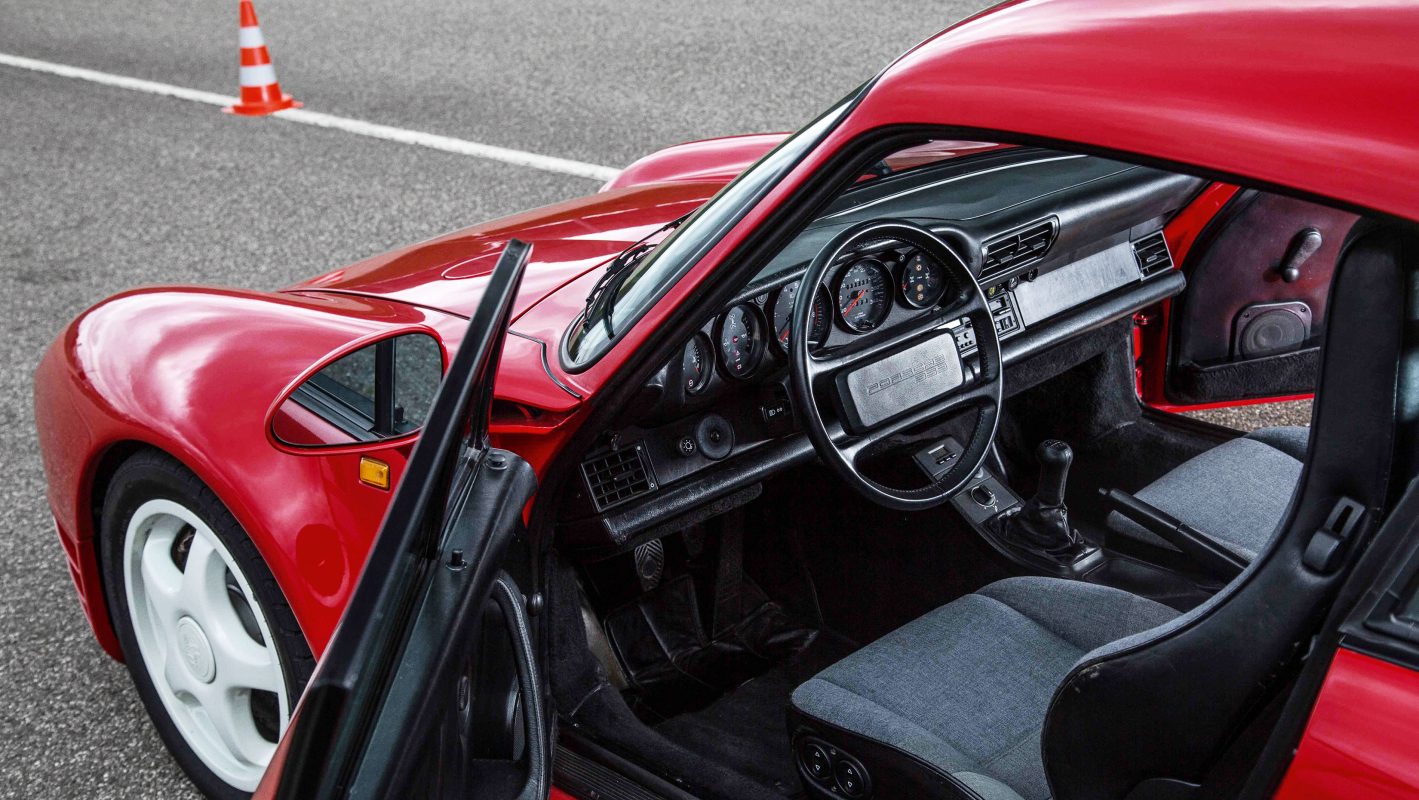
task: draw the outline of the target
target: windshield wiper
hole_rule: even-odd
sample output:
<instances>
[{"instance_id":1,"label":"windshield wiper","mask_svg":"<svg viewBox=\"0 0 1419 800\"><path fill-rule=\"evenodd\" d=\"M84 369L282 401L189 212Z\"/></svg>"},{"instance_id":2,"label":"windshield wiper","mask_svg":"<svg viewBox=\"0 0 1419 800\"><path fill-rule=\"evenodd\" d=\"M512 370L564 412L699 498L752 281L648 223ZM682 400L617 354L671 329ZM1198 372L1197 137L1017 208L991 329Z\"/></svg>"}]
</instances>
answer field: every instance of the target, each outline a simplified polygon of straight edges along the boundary
<instances>
[{"instance_id":1,"label":"windshield wiper","mask_svg":"<svg viewBox=\"0 0 1419 800\"><path fill-rule=\"evenodd\" d=\"M609 338L614 338L615 333L612 327L612 314L616 295L622 283L632 274L633 270L656 246L648 243L650 239L679 227L691 214L685 214L655 230L624 250L609 262L603 274L598 280L585 300L581 328L583 333L599 322L604 325Z\"/></svg>"}]
</instances>

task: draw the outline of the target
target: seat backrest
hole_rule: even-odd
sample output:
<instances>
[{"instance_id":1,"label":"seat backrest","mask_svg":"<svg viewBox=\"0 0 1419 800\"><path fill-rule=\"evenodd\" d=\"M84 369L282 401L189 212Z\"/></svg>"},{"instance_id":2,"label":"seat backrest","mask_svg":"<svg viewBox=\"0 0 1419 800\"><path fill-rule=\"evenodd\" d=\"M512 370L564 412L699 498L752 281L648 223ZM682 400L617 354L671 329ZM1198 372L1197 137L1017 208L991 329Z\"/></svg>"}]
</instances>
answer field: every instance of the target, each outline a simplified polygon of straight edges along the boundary
<instances>
[{"instance_id":1,"label":"seat backrest","mask_svg":"<svg viewBox=\"0 0 1419 800\"><path fill-rule=\"evenodd\" d=\"M1405 345L1406 291L1419 249L1409 232L1390 227L1359 231L1347 245L1333 283L1309 453L1298 492L1279 534L1246 570L1209 601L1169 623L1093 650L1078 662L1054 696L1044 727L1043 756L1055 800L1122 798L1148 780L1170 782L1186 797L1185 784L1198 783L1247 723L1289 681L1353 561L1386 509L1391 468L1395 460L1395 414ZM1338 568L1320 572L1304 563L1306 549L1342 497L1355 501L1366 510L1347 557Z\"/></svg>"}]
</instances>

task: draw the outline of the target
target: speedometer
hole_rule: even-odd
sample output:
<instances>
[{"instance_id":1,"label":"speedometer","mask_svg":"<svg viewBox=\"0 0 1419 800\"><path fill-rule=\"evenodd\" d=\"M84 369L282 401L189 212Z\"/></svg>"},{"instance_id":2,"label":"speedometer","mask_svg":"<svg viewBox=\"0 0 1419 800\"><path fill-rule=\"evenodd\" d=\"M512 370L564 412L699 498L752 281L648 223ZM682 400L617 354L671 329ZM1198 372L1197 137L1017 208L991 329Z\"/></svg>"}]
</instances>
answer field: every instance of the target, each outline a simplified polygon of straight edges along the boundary
<instances>
[{"instance_id":1,"label":"speedometer","mask_svg":"<svg viewBox=\"0 0 1419 800\"><path fill-rule=\"evenodd\" d=\"M839 275L837 287L837 307L840 320L849 329L858 333L863 333L876 329L885 319L890 309L893 294L892 279L886 267L878 259L867 258L855 262Z\"/></svg>"},{"instance_id":2,"label":"speedometer","mask_svg":"<svg viewBox=\"0 0 1419 800\"><path fill-rule=\"evenodd\" d=\"M796 281L783 286L775 296L772 305L772 319L775 338L780 347L787 351L790 341L790 326L793 309L800 283ZM811 311L809 344L820 344L825 340L829 324L827 296L821 290L814 298Z\"/></svg>"},{"instance_id":3,"label":"speedometer","mask_svg":"<svg viewBox=\"0 0 1419 800\"><path fill-rule=\"evenodd\" d=\"M719 354L722 367L729 376L739 379L747 378L753 373L762 358L766 345L765 331L757 309L747 303L733 307L722 316L718 326Z\"/></svg>"}]
</instances>

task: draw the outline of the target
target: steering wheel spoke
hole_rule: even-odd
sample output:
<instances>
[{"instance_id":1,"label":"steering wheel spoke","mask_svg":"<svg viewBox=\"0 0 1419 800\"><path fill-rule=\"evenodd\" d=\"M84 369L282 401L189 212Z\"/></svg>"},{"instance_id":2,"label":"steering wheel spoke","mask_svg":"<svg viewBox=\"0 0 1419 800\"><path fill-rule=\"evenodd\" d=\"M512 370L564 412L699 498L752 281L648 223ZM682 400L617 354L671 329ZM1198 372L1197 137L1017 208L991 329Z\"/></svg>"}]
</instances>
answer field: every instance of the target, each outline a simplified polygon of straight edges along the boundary
<instances>
[{"instance_id":1,"label":"steering wheel spoke","mask_svg":"<svg viewBox=\"0 0 1419 800\"><path fill-rule=\"evenodd\" d=\"M790 365L793 395L808 434L823 461L853 487L880 504L899 509L917 509L939 504L955 494L979 465L995 433L1001 402L1002 370L999 340L982 290L964 261L931 231L906 221L885 220L865 223L840 234L814 258L799 285L814 288L823 285L834 265L861 243L891 238L920 249L941 264L959 291L945 301L902 324L864 334L858 340L825 353L812 353L808 341L814 291L799 291L790 322ZM858 461L899 433L972 409L979 415L965 450L976 463L953 470L924 489L898 489L880 484L862 474ZM963 317L970 319L976 338L975 368L958 354L946 324ZM862 399L875 393L869 414L862 416ZM839 412L849 413L856 422L850 426L837 416ZM935 337L947 337L939 349L927 343ZM857 374L857 368L881 365L871 373ZM933 386L941 393L930 397Z\"/></svg>"},{"instance_id":2,"label":"steering wheel spoke","mask_svg":"<svg viewBox=\"0 0 1419 800\"><path fill-rule=\"evenodd\" d=\"M844 453L854 465L865 451L893 436L921 425L969 410L997 410L997 395L990 383L982 381L945 394L940 397L870 430L855 436L845 431L840 423L834 422L834 429L839 432L835 442L840 442Z\"/></svg>"}]
</instances>

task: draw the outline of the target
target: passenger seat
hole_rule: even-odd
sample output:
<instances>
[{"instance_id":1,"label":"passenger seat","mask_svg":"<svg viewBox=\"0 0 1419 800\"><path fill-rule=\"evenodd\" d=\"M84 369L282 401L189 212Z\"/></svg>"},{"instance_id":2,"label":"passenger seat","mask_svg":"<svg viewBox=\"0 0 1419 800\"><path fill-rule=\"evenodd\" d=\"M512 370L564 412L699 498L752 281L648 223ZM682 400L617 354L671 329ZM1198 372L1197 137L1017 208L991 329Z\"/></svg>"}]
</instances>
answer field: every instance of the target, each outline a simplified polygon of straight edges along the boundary
<instances>
[{"instance_id":1,"label":"passenger seat","mask_svg":"<svg viewBox=\"0 0 1419 800\"><path fill-rule=\"evenodd\" d=\"M1174 517L1210 537L1250 563L1268 542L1285 514L1299 480L1308 442L1309 427L1288 426L1261 429L1220 445L1186 461L1135 494L1137 498ZM1169 544L1115 511L1107 519L1107 527L1116 535L1172 550Z\"/></svg>"}]
</instances>

